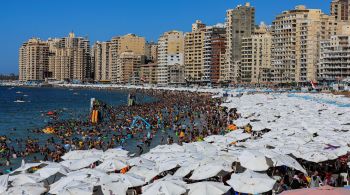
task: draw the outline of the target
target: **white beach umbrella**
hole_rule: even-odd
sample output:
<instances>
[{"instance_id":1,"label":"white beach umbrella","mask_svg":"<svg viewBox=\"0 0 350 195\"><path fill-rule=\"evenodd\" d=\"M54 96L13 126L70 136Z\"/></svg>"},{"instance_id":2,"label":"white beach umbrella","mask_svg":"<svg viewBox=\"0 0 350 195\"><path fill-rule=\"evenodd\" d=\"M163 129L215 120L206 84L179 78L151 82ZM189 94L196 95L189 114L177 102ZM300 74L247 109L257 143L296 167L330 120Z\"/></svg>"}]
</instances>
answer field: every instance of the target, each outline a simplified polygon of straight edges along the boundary
<instances>
[{"instance_id":1,"label":"white beach umbrella","mask_svg":"<svg viewBox=\"0 0 350 195\"><path fill-rule=\"evenodd\" d=\"M127 194L128 187L120 183L114 182L108 182L110 183L105 183L101 185L101 188L104 195L122 195Z\"/></svg>"},{"instance_id":2,"label":"white beach umbrella","mask_svg":"<svg viewBox=\"0 0 350 195\"><path fill-rule=\"evenodd\" d=\"M107 159L109 160L106 160L95 168L103 171L106 172L112 172L116 170L120 170L128 166L127 164L119 160L111 159Z\"/></svg>"},{"instance_id":3,"label":"white beach umbrella","mask_svg":"<svg viewBox=\"0 0 350 195\"><path fill-rule=\"evenodd\" d=\"M0 178L0 194L6 191L8 186L9 175L1 175Z\"/></svg>"},{"instance_id":4,"label":"white beach umbrella","mask_svg":"<svg viewBox=\"0 0 350 195\"><path fill-rule=\"evenodd\" d=\"M270 178L267 174L257 173L248 169L243 173L236 174L232 174L231 179L226 182L236 191L242 193L254 194L258 194L266 192L271 190L273 187L276 181Z\"/></svg>"},{"instance_id":5,"label":"white beach umbrella","mask_svg":"<svg viewBox=\"0 0 350 195\"><path fill-rule=\"evenodd\" d=\"M306 174L307 174L306 170L300 165L298 161L297 161L293 158L290 156L282 154L279 154L270 150L264 149L266 150L261 150L262 154L263 152L265 156L269 158L273 161L273 165L276 166L286 166L291 168L302 172Z\"/></svg>"},{"instance_id":6,"label":"white beach umbrella","mask_svg":"<svg viewBox=\"0 0 350 195\"><path fill-rule=\"evenodd\" d=\"M13 187L8 189L6 192L2 193L2 195L40 195L46 192L47 192L47 190L42 183L38 183L34 184L30 183L29 183L22 185Z\"/></svg>"},{"instance_id":7,"label":"white beach umbrella","mask_svg":"<svg viewBox=\"0 0 350 195\"><path fill-rule=\"evenodd\" d=\"M161 173L158 170L154 169L149 169L145 167L144 167L135 166L131 168L128 173L132 173L139 176L144 177L146 182L149 182L150 181L155 177Z\"/></svg>"},{"instance_id":8,"label":"white beach umbrella","mask_svg":"<svg viewBox=\"0 0 350 195\"><path fill-rule=\"evenodd\" d=\"M245 150L239 157L239 159L241 166L254 171L265 171L271 167L273 166L273 164L272 160L268 158L262 153L258 151L252 150Z\"/></svg>"},{"instance_id":9,"label":"white beach umbrella","mask_svg":"<svg viewBox=\"0 0 350 195\"><path fill-rule=\"evenodd\" d=\"M217 176L221 171L225 170L225 167L224 167L220 165L210 164L205 164L207 165L200 166L194 170L192 176L189 178L192 180L201 180L206 179Z\"/></svg>"},{"instance_id":10,"label":"white beach umbrella","mask_svg":"<svg viewBox=\"0 0 350 195\"><path fill-rule=\"evenodd\" d=\"M66 160L59 163L66 167L69 167L70 170L77 170L88 167L92 164L100 160L98 159L100 158L89 157L91 158L86 158L75 160Z\"/></svg>"},{"instance_id":11,"label":"white beach umbrella","mask_svg":"<svg viewBox=\"0 0 350 195\"><path fill-rule=\"evenodd\" d=\"M44 163L25 163L25 162L22 158L21 166L9 174L13 174L17 172L23 172L31 168L39 166L43 164Z\"/></svg>"},{"instance_id":12,"label":"white beach umbrella","mask_svg":"<svg viewBox=\"0 0 350 195\"><path fill-rule=\"evenodd\" d=\"M39 182L45 179L43 178L38 175L32 174L24 173L17 175L9 176L9 181L11 181L11 185L13 186L17 186L22 185L29 183L34 183L34 184Z\"/></svg>"},{"instance_id":13,"label":"white beach umbrella","mask_svg":"<svg viewBox=\"0 0 350 195\"><path fill-rule=\"evenodd\" d=\"M184 166L181 166L174 174L174 176L183 177L184 177L190 173L192 171L199 167L199 163L192 163L192 164Z\"/></svg>"},{"instance_id":14,"label":"white beach umbrella","mask_svg":"<svg viewBox=\"0 0 350 195\"><path fill-rule=\"evenodd\" d=\"M77 176L72 176L62 177L61 179L54 183L50 185L50 189L49 193L52 194L58 194L60 192L67 186L74 181L82 181L88 177L87 175L81 175Z\"/></svg>"},{"instance_id":15,"label":"white beach umbrella","mask_svg":"<svg viewBox=\"0 0 350 195\"><path fill-rule=\"evenodd\" d=\"M143 195L180 195L185 193L186 192L186 188L184 185L180 185L177 183L170 180L163 181L165 180L162 181L156 181L153 183L143 187L142 188Z\"/></svg>"},{"instance_id":16,"label":"white beach umbrella","mask_svg":"<svg viewBox=\"0 0 350 195\"><path fill-rule=\"evenodd\" d=\"M61 158L64 160L77 160L87 158L99 158L103 155L103 151L94 149L90 149L92 150L78 150L70 151L64 154Z\"/></svg>"},{"instance_id":17,"label":"white beach umbrella","mask_svg":"<svg viewBox=\"0 0 350 195\"><path fill-rule=\"evenodd\" d=\"M159 145L154 148L150 150L150 152L155 153L163 153L170 152L168 153L177 152L184 152L184 148L181 146L177 144L174 144L170 145Z\"/></svg>"},{"instance_id":18,"label":"white beach umbrella","mask_svg":"<svg viewBox=\"0 0 350 195\"><path fill-rule=\"evenodd\" d=\"M143 186L143 185L147 183L145 182L143 177L131 173L128 173L124 174L112 174L108 176L111 178L112 183L120 183L128 188L133 187Z\"/></svg>"},{"instance_id":19,"label":"white beach umbrella","mask_svg":"<svg viewBox=\"0 0 350 195\"><path fill-rule=\"evenodd\" d=\"M35 174L38 175L44 179L46 179L58 173L59 173L63 175L67 175L70 171L68 168L58 163L50 162L44 162L45 164L49 164L48 165L36 171Z\"/></svg>"},{"instance_id":20,"label":"white beach umbrella","mask_svg":"<svg viewBox=\"0 0 350 195\"><path fill-rule=\"evenodd\" d=\"M156 163L153 161L146 159L142 157L136 157L131 159L130 159L126 162L131 166L138 166L143 167L150 168L150 169L156 166Z\"/></svg>"},{"instance_id":21,"label":"white beach umbrella","mask_svg":"<svg viewBox=\"0 0 350 195\"><path fill-rule=\"evenodd\" d=\"M189 184L188 187L189 191L188 195L221 195L226 193L232 187L226 186L222 183L214 182L198 182L200 183Z\"/></svg>"},{"instance_id":22,"label":"white beach umbrella","mask_svg":"<svg viewBox=\"0 0 350 195\"><path fill-rule=\"evenodd\" d=\"M69 184L65 186L59 191L55 194L63 195L92 195L93 193L93 186L92 184L81 181L79 181L73 180L73 181L69 183ZM50 194L51 192L51 191L49 192ZM53 194L54 194L56 193L51 193Z\"/></svg>"},{"instance_id":23,"label":"white beach umbrella","mask_svg":"<svg viewBox=\"0 0 350 195\"><path fill-rule=\"evenodd\" d=\"M237 131L232 131L225 135L227 137L231 137L235 139L237 141L241 141L247 139L249 139L251 136L251 134L241 132L243 131L241 130L235 130Z\"/></svg>"},{"instance_id":24,"label":"white beach umbrella","mask_svg":"<svg viewBox=\"0 0 350 195\"><path fill-rule=\"evenodd\" d=\"M115 149L109 149L102 154L101 159L105 160L108 159L112 159L127 160L129 159L128 154L129 152L125 150L117 148Z\"/></svg>"}]
</instances>

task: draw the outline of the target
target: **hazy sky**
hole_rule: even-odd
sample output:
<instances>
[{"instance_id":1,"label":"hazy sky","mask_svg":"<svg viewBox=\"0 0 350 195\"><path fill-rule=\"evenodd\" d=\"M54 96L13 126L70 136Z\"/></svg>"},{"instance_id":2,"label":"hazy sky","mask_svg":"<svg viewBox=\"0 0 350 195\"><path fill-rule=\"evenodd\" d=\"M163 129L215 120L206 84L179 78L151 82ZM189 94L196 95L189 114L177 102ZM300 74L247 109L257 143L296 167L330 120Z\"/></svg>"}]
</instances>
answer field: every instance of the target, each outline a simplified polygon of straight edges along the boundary
<instances>
[{"instance_id":1,"label":"hazy sky","mask_svg":"<svg viewBox=\"0 0 350 195\"><path fill-rule=\"evenodd\" d=\"M112 36L133 33L145 37L150 41L156 41L161 34L166 31L172 30L191 31L191 25L196 19L200 19L206 24L210 25L225 21L225 16L226 10L236 7L236 5L245 3L247 1L237 0L134 0L24 0L1 0L0 5L0 73L18 73L18 49L22 43L32 37L38 37L42 39L46 39L50 37L61 37L65 36L72 30L79 36L88 36L92 44L98 40L102 41L109 40ZM250 0L251 5L256 8L256 23L263 21L270 25L275 16L285 10L291 9L298 5L303 4L310 8L321 8L325 13L329 13L329 5L331 0Z\"/></svg>"}]
</instances>

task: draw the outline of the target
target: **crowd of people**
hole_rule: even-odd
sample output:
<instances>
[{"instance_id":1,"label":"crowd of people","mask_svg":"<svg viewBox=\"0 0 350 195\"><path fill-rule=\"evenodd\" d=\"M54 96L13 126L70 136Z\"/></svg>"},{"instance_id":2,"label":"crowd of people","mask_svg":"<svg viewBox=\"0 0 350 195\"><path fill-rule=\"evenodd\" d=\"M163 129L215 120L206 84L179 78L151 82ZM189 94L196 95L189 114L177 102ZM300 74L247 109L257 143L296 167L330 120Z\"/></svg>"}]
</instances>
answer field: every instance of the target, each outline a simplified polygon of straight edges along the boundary
<instances>
[{"instance_id":1,"label":"crowd of people","mask_svg":"<svg viewBox=\"0 0 350 195\"><path fill-rule=\"evenodd\" d=\"M210 94L187 92L166 91L158 90L136 90L128 92L137 94L139 100L143 100L146 96L155 98L152 102L142 103L131 106L112 106L104 103L100 110L101 120L97 123L92 123L90 115L83 115L78 119L61 120L59 116L55 115L55 117L50 116L51 120L44 128L28 130L28 137L19 139L11 139L5 135L0 138L0 156L3 160L2 165L7 168L6 172L10 172L13 161L18 158L23 158L32 161L48 160L58 162L63 155L68 151L72 149L84 150L93 148L103 150L111 148L121 147L133 151L139 155L153 147L159 144L165 144L189 142L203 140L204 137L215 134L224 134L230 118L238 117L236 110L228 110L220 107L221 99L213 99ZM143 121L137 121L135 126L131 127L135 116L142 118L150 124L149 129Z\"/></svg>"}]
</instances>

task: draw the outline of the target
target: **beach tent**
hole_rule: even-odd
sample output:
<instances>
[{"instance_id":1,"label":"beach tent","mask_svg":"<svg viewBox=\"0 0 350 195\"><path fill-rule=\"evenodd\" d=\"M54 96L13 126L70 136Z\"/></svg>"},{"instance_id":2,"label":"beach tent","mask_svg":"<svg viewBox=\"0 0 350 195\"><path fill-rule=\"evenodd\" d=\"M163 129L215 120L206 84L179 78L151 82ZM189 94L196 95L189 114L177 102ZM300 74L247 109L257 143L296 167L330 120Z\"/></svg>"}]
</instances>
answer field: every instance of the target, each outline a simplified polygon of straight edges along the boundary
<instances>
[{"instance_id":1,"label":"beach tent","mask_svg":"<svg viewBox=\"0 0 350 195\"><path fill-rule=\"evenodd\" d=\"M245 172L231 175L231 179L226 182L237 192L252 194L258 194L270 191L273 187L276 181L269 177L267 174L259 173L247 169Z\"/></svg>"},{"instance_id":2,"label":"beach tent","mask_svg":"<svg viewBox=\"0 0 350 195\"><path fill-rule=\"evenodd\" d=\"M268 158L262 153L258 151L254 150L244 150L239 157L239 161L241 165L241 166L254 171L265 171L269 169L269 168L273 166L273 164L272 160Z\"/></svg>"},{"instance_id":3,"label":"beach tent","mask_svg":"<svg viewBox=\"0 0 350 195\"><path fill-rule=\"evenodd\" d=\"M13 187L8 189L7 191L2 194L5 195L40 195L46 192L47 192L47 190L42 183L38 183L34 184L32 183L28 183L23 185Z\"/></svg>"},{"instance_id":4,"label":"beach tent","mask_svg":"<svg viewBox=\"0 0 350 195\"><path fill-rule=\"evenodd\" d=\"M226 193L232 187L226 186L222 183L214 182L198 182L200 183L189 184L187 188L189 189L189 191L188 195L221 195Z\"/></svg>"},{"instance_id":5,"label":"beach tent","mask_svg":"<svg viewBox=\"0 0 350 195\"><path fill-rule=\"evenodd\" d=\"M350 190L345 188L336 188L329 186L322 186L324 187L314 188L309 188L294 190L286 191L281 193L281 195L306 195L304 194L311 195L348 195L350 194Z\"/></svg>"}]
</instances>

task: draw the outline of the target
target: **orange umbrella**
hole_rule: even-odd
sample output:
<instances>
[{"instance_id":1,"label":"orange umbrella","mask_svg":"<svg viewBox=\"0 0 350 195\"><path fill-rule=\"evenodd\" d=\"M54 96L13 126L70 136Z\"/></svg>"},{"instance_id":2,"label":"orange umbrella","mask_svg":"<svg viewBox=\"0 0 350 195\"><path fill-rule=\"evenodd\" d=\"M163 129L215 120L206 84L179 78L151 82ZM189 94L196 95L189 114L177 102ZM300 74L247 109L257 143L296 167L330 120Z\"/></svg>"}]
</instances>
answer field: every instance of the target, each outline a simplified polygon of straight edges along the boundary
<instances>
[{"instance_id":1,"label":"orange umbrella","mask_svg":"<svg viewBox=\"0 0 350 195\"><path fill-rule=\"evenodd\" d=\"M322 186L324 187L314 188L310 188L302 189L287 191L284 192L280 195L350 195L350 190L343 188L336 188L329 186Z\"/></svg>"}]
</instances>

